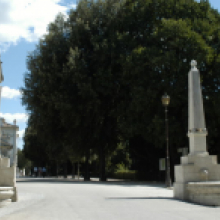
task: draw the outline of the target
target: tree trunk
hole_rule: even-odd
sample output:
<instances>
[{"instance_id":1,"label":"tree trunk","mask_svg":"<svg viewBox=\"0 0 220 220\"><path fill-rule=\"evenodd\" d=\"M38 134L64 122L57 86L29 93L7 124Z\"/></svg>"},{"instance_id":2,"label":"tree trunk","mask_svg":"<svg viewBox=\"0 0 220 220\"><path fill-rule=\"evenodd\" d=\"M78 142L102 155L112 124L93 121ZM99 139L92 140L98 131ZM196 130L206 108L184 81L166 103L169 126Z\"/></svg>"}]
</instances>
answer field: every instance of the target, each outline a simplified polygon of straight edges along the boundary
<instances>
[{"instance_id":1,"label":"tree trunk","mask_svg":"<svg viewBox=\"0 0 220 220\"><path fill-rule=\"evenodd\" d=\"M56 175L58 179L58 162L56 160Z\"/></svg>"},{"instance_id":2,"label":"tree trunk","mask_svg":"<svg viewBox=\"0 0 220 220\"><path fill-rule=\"evenodd\" d=\"M100 167L99 174L99 181L106 181L106 177L105 166L105 150L103 145L100 146L99 159L99 163Z\"/></svg>"},{"instance_id":3,"label":"tree trunk","mask_svg":"<svg viewBox=\"0 0 220 220\"><path fill-rule=\"evenodd\" d=\"M89 156L90 158L89 148L86 153L85 169L84 174L84 181L90 181L90 177L89 166Z\"/></svg>"},{"instance_id":4,"label":"tree trunk","mask_svg":"<svg viewBox=\"0 0 220 220\"><path fill-rule=\"evenodd\" d=\"M75 163L73 161L72 166L72 178L75 179Z\"/></svg>"},{"instance_id":5,"label":"tree trunk","mask_svg":"<svg viewBox=\"0 0 220 220\"><path fill-rule=\"evenodd\" d=\"M67 161L65 161L63 167L64 165L64 178L67 178Z\"/></svg>"}]
</instances>

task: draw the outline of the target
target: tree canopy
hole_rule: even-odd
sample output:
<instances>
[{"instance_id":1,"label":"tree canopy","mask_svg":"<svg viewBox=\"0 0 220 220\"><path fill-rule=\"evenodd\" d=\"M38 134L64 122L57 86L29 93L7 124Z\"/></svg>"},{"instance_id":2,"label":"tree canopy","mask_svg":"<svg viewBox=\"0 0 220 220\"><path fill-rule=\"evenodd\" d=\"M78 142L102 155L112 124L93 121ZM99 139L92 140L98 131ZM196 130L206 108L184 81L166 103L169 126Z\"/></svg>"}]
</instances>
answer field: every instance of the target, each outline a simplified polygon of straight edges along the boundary
<instances>
[{"instance_id":1,"label":"tree canopy","mask_svg":"<svg viewBox=\"0 0 220 220\"><path fill-rule=\"evenodd\" d=\"M187 129L187 97L188 85L187 80L190 60L196 59L201 73L205 109L208 129L211 128L208 145L211 152L220 154L216 146L219 142L218 133L220 129L219 96L218 96L220 77L218 70L220 64L219 53L219 27L220 15L217 10L212 9L208 1L180 0L143 0L133 1L127 0L121 1L115 0L95 1L81 0L75 10L71 10L67 18L60 13L54 22L48 26L48 33L40 41L36 48L27 58L28 72L24 75L25 85L22 89L23 95L22 100L30 114L28 128L32 133L26 132L24 151L35 148L39 150L42 146L46 155L51 158L64 161L70 158L78 158L85 156L88 165L91 150L99 155L100 169L100 179L105 180L105 157L114 152L120 142L130 141L129 149L138 161L142 156L150 162L150 154L164 147L164 118L161 97L165 91L171 96L171 102L169 107L170 123L170 143L173 154L173 162L178 161L177 149L189 145L186 135ZM36 142L31 138L34 131ZM38 141L42 144L35 145ZM143 146L137 146L142 142Z\"/></svg>"}]
</instances>

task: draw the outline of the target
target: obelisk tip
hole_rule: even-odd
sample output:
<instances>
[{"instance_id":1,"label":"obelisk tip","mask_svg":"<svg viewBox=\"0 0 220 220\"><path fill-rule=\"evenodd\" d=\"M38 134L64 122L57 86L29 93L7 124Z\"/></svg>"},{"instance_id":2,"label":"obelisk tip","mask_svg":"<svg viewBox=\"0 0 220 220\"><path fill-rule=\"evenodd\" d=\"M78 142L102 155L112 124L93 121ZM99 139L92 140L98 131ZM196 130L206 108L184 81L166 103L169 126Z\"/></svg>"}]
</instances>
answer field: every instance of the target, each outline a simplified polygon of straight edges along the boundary
<instances>
[{"instance_id":1,"label":"obelisk tip","mask_svg":"<svg viewBox=\"0 0 220 220\"><path fill-rule=\"evenodd\" d=\"M196 68L197 64L196 60L192 60L191 63L191 68L193 69L197 69L197 66Z\"/></svg>"}]
</instances>

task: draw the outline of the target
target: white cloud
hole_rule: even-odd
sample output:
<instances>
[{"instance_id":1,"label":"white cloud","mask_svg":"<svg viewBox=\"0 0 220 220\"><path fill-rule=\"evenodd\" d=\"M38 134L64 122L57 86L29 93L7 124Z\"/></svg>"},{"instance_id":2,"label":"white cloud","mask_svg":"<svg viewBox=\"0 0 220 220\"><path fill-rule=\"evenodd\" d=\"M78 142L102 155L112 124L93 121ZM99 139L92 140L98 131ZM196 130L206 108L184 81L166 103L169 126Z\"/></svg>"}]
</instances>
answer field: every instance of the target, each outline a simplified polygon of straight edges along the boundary
<instances>
[{"instance_id":1,"label":"white cloud","mask_svg":"<svg viewBox=\"0 0 220 220\"><path fill-rule=\"evenodd\" d=\"M5 122L12 123L13 123L14 119L16 119L17 123L23 123L27 121L28 119L28 114L24 113L13 113L15 114L9 113L0 113L0 117L2 117L7 121Z\"/></svg>"},{"instance_id":2,"label":"white cloud","mask_svg":"<svg viewBox=\"0 0 220 220\"><path fill-rule=\"evenodd\" d=\"M2 52L2 53L6 51L7 51L7 50L10 46L12 43L6 42L1 42L0 40L0 52ZM1 26L1 25L0 24L0 26Z\"/></svg>"},{"instance_id":3,"label":"white cloud","mask_svg":"<svg viewBox=\"0 0 220 220\"><path fill-rule=\"evenodd\" d=\"M60 5L59 3L62 3L62 0L21 0L23 1L15 0L0 0L0 47L2 52L7 49L8 44L16 44L19 39L23 38L27 41L32 42L37 40L44 35L47 31L47 27L50 22L54 21L56 15L60 12L67 15L67 11L72 8L77 6L74 4L70 4L67 6Z\"/></svg>"},{"instance_id":4,"label":"white cloud","mask_svg":"<svg viewBox=\"0 0 220 220\"><path fill-rule=\"evenodd\" d=\"M78 4L70 4L69 7L70 8L76 9L77 5Z\"/></svg>"},{"instance_id":5,"label":"white cloud","mask_svg":"<svg viewBox=\"0 0 220 220\"><path fill-rule=\"evenodd\" d=\"M2 89L1 93L1 97L4 98L10 99L15 98L20 96L21 94L19 90L9 88L8 86L4 86Z\"/></svg>"},{"instance_id":6,"label":"white cloud","mask_svg":"<svg viewBox=\"0 0 220 220\"><path fill-rule=\"evenodd\" d=\"M19 134L19 138L23 138L23 137L25 133L25 129L22 130L18 131L17 130L17 134Z\"/></svg>"}]
</instances>

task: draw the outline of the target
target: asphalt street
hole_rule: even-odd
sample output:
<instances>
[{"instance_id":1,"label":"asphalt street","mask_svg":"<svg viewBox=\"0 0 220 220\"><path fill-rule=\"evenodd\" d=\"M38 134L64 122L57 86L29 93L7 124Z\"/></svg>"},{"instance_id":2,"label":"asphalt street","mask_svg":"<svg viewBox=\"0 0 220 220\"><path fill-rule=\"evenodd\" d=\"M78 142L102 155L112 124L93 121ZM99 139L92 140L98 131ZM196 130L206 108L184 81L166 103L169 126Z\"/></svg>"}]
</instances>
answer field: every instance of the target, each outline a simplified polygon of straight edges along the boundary
<instances>
[{"instance_id":1,"label":"asphalt street","mask_svg":"<svg viewBox=\"0 0 220 220\"><path fill-rule=\"evenodd\" d=\"M18 179L17 185L18 191L19 201L9 205L0 209L0 220L61 220L65 219L72 220L198 220L220 220L220 207L208 207L177 200L173 199L173 191L164 187L164 185L158 184L152 184L144 182L133 182L113 181L102 183L95 181L86 182L52 178L34 178L24 179Z\"/></svg>"}]
</instances>

